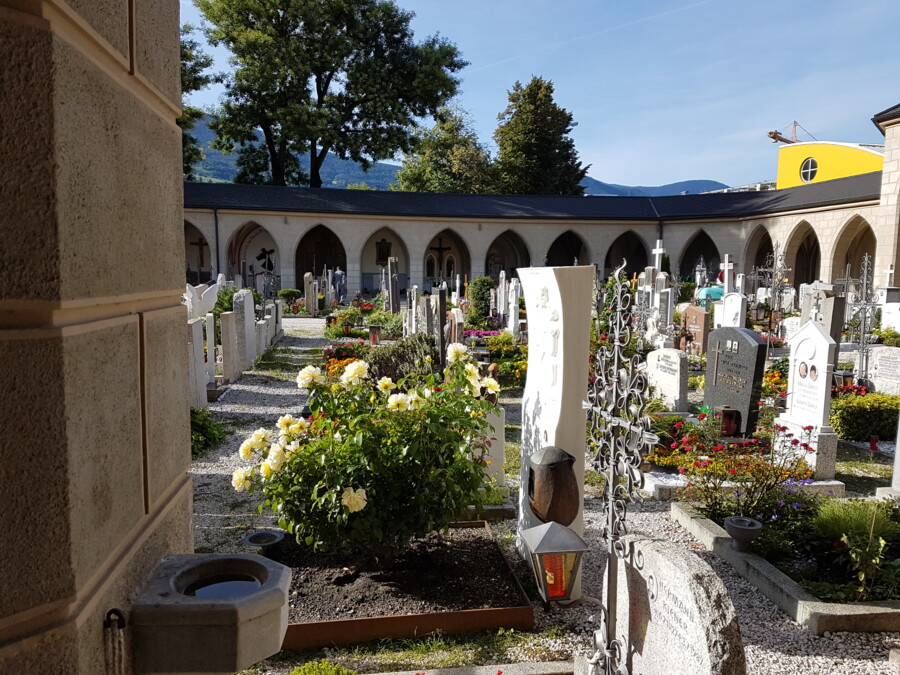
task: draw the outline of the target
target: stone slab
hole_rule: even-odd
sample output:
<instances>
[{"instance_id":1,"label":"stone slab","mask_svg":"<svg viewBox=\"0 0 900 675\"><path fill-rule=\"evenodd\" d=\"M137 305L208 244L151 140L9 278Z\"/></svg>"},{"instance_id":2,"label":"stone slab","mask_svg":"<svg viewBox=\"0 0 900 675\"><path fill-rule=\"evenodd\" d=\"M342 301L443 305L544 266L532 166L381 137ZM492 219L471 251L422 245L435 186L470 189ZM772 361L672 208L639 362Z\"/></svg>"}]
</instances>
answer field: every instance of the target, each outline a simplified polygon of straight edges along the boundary
<instances>
[{"instance_id":1,"label":"stone slab","mask_svg":"<svg viewBox=\"0 0 900 675\"><path fill-rule=\"evenodd\" d=\"M615 559L618 565L616 636L624 646L625 657L619 665L629 673L665 673L669 675L742 675L746 673L746 660L736 613L724 584L709 564L691 552L669 542L627 536L622 538L628 553L624 560ZM589 669L585 659L576 657L575 672L587 675Z\"/></svg>"},{"instance_id":2,"label":"stone slab","mask_svg":"<svg viewBox=\"0 0 900 675\"><path fill-rule=\"evenodd\" d=\"M679 499L687 486L687 479L677 474L671 474L649 471L644 473L644 482L643 493L654 500L665 501ZM845 483L835 480L814 480L813 483L801 485L799 489L815 494L843 497L845 493ZM726 482L723 486L723 490L733 490L735 486Z\"/></svg>"}]
</instances>

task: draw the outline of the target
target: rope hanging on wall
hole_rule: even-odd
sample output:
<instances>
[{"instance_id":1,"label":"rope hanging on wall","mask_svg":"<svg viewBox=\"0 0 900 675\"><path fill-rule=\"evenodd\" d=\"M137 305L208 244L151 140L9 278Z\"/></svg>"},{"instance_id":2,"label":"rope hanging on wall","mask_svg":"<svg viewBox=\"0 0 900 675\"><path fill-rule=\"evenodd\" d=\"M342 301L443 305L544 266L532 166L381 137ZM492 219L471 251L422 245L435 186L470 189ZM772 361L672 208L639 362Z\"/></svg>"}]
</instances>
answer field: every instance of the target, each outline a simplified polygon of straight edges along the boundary
<instances>
[{"instance_id":1,"label":"rope hanging on wall","mask_svg":"<svg viewBox=\"0 0 900 675\"><path fill-rule=\"evenodd\" d=\"M104 649L106 668L106 675L125 675L125 633L126 621L123 612L116 607L107 612L104 621Z\"/></svg>"}]
</instances>

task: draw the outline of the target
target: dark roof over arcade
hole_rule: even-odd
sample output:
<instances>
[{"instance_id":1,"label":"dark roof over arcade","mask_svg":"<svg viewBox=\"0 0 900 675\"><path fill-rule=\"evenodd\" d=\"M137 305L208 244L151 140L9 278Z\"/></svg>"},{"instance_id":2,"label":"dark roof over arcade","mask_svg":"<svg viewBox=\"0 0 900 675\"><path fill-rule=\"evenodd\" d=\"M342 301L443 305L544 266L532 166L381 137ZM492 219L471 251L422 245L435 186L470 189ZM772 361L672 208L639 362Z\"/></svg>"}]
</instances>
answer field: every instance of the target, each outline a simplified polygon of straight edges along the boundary
<instances>
[{"instance_id":1,"label":"dark roof over arcade","mask_svg":"<svg viewBox=\"0 0 900 675\"><path fill-rule=\"evenodd\" d=\"M483 219L602 220L683 220L746 217L872 200L880 197L881 171L776 191L720 193L655 197L604 197L476 195L328 189L187 182L184 187L184 208L385 216L473 218Z\"/></svg>"}]
</instances>

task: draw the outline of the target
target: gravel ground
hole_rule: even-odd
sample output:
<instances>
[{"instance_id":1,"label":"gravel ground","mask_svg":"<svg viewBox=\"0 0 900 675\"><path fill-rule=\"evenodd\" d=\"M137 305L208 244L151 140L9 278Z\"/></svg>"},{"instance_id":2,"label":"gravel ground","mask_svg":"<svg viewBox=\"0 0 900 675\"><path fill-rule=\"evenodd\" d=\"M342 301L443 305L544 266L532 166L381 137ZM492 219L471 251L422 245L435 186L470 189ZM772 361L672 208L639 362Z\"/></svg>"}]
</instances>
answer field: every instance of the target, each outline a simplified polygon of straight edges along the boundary
<instances>
[{"instance_id":1,"label":"gravel ground","mask_svg":"<svg viewBox=\"0 0 900 675\"><path fill-rule=\"evenodd\" d=\"M705 550L669 518L669 502L647 502L631 507L628 522L629 532L671 541L695 552L713 567L725 583L738 615L751 675L817 675L821 673L852 673L856 675L896 674L899 668L887 661L890 648L900 648L900 632L880 633L835 633L816 637L797 625L715 555ZM258 513L256 499L234 491L230 484L232 471L243 464L236 452L242 440L258 426L273 426L278 416L290 411L298 411L306 400L292 379L285 380L248 374L209 408L216 418L231 425L227 441L217 450L193 464L195 545L198 552L249 552L240 542L247 530L273 526L273 519ZM583 572L584 601L576 607L536 608L536 621L540 630L556 626L564 628L561 638L539 638L542 654L553 653L553 658L568 659L578 650L588 650L598 611L592 600L602 595L602 573L605 547L594 524L601 520L599 499L585 500L585 537L592 549L585 557ZM286 337L280 345L297 349L296 362L302 363L305 349L319 349L329 343L322 337L323 319L284 319ZM510 392L511 396L502 400L510 424L519 424L519 392ZM524 650L508 654L508 662L529 662L535 659ZM281 663L263 672L273 675L289 674L292 666ZM497 532L514 530L514 520L495 524Z\"/></svg>"}]
</instances>

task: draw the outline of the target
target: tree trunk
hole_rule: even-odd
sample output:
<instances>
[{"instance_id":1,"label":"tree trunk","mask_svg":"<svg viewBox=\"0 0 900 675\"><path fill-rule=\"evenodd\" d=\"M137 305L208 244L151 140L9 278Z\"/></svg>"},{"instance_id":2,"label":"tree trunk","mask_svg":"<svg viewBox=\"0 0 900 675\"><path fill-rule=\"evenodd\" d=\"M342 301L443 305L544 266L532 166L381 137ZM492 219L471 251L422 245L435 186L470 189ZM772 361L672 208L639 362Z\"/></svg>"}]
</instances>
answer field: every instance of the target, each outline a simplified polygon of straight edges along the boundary
<instances>
[{"instance_id":1,"label":"tree trunk","mask_svg":"<svg viewBox=\"0 0 900 675\"><path fill-rule=\"evenodd\" d=\"M310 161L309 162L310 171L309 178L309 187L314 188L321 188L322 182L319 171L322 162L318 160L315 142L310 143L309 157Z\"/></svg>"},{"instance_id":2,"label":"tree trunk","mask_svg":"<svg viewBox=\"0 0 900 675\"><path fill-rule=\"evenodd\" d=\"M272 185L285 186L285 167L282 154L283 148L277 148L271 129L268 125L262 125L262 129L266 146L270 159L270 166L272 181Z\"/></svg>"}]
</instances>

